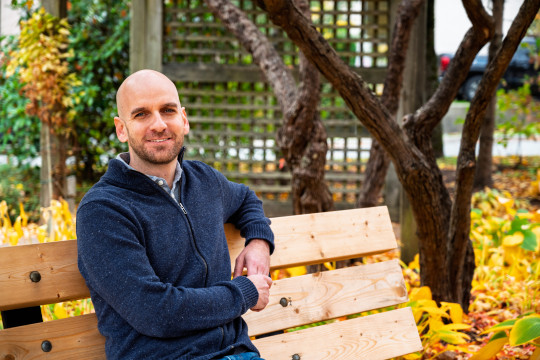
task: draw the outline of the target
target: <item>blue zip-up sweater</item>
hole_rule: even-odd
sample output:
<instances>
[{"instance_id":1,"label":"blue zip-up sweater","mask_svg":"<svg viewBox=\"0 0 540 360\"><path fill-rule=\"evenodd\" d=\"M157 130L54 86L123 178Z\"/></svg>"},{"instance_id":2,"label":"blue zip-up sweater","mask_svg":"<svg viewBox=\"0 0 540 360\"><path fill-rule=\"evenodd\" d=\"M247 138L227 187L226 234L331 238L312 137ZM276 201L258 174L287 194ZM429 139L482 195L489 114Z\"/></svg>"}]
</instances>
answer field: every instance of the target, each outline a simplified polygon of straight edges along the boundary
<instances>
[{"instance_id":1,"label":"blue zip-up sweater","mask_svg":"<svg viewBox=\"0 0 540 360\"><path fill-rule=\"evenodd\" d=\"M231 278L231 267L223 224L229 221L239 228L246 241L256 238L267 240L273 249L273 235L262 209L261 202L246 186L228 181L223 175L201 162L184 160L179 202L175 201L146 175L128 168L118 160L112 159L106 173L82 199L77 212L78 264L89 288L98 319L98 329L106 338L106 354L109 359L209 359L222 357L240 347L248 351L257 351L248 336L246 324L240 316L257 303L258 293L255 286L245 277Z\"/></svg>"}]
</instances>

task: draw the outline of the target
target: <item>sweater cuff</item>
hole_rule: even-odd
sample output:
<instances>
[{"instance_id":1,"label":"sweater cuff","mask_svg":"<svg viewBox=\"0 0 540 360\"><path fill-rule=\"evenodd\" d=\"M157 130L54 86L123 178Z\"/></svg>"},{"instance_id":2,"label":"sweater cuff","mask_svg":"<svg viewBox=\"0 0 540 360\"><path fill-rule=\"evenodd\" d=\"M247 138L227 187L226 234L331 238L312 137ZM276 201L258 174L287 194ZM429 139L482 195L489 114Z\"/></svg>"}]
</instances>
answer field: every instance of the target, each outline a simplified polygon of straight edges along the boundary
<instances>
[{"instance_id":1,"label":"sweater cuff","mask_svg":"<svg viewBox=\"0 0 540 360\"><path fill-rule=\"evenodd\" d=\"M238 276L231 281L238 286L241 291L243 295L246 308L244 313L256 305L258 301L259 295L256 287L251 280L244 276Z\"/></svg>"},{"instance_id":2,"label":"sweater cuff","mask_svg":"<svg viewBox=\"0 0 540 360\"><path fill-rule=\"evenodd\" d=\"M270 249L270 255L274 252L275 245L274 244L274 235L269 225L267 224L253 224L247 229L246 229L244 234L240 234L246 239L245 245L247 245L251 240L256 239L261 239L267 241L269 245Z\"/></svg>"}]
</instances>

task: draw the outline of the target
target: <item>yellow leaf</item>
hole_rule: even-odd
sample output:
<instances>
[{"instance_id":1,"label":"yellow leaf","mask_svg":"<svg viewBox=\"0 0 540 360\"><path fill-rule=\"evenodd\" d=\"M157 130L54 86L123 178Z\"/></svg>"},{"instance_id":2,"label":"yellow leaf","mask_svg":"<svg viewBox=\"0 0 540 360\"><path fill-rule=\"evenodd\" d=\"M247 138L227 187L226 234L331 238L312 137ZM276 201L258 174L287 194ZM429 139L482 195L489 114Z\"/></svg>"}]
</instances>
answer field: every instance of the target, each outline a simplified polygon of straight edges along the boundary
<instances>
[{"instance_id":1,"label":"yellow leaf","mask_svg":"<svg viewBox=\"0 0 540 360\"><path fill-rule=\"evenodd\" d=\"M291 277L305 275L307 272L305 267L304 266L300 266L298 267L288 268L287 271Z\"/></svg>"},{"instance_id":2,"label":"yellow leaf","mask_svg":"<svg viewBox=\"0 0 540 360\"><path fill-rule=\"evenodd\" d=\"M449 309L450 313L450 317L453 323L457 324L463 322L463 311L460 305L456 303L453 303L441 302L441 306L444 310Z\"/></svg>"},{"instance_id":3,"label":"yellow leaf","mask_svg":"<svg viewBox=\"0 0 540 360\"><path fill-rule=\"evenodd\" d=\"M504 237L502 242L503 246L508 247L512 247L520 245L523 241L524 237L523 233L519 232L517 232L512 235L509 235Z\"/></svg>"},{"instance_id":4,"label":"yellow leaf","mask_svg":"<svg viewBox=\"0 0 540 360\"><path fill-rule=\"evenodd\" d=\"M21 223L22 221L20 217L17 217L17 218L14 225L13 229L14 229L18 236L18 238L22 238L24 234L23 232Z\"/></svg>"},{"instance_id":5,"label":"yellow leaf","mask_svg":"<svg viewBox=\"0 0 540 360\"><path fill-rule=\"evenodd\" d=\"M467 330L471 328L471 326L466 324L461 323L458 323L454 324L447 324L445 325L440 329L445 330L453 331L458 330Z\"/></svg>"},{"instance_id":6,"label":"yellow leaf","mask_svg":"<svg viewBox=\"0 0 540 360\"><path fill-rule=\"evenodd\" d=\"M419 288L415 288L411 291L410 298L411 301L420 300L431 300L432 298L432 294L430 288L426 286L423 286Z\"/></svg>"},{"instance_id":7,"label":"yellow leaf","mask_svg":"<svg viewBox=\"0 0 540 360\"><path fill-rule=\"evenodd\" d=\"M509 337L503 337L490 342L482 348L475 354L468 360L488 360L494 357L503 347L509 341Z\"/></svg>"},{"instance_id":8,"label":"yellow leaf","mask_svg":"<svg viewBox=\"0 0 540 360\"><path fill-rule=\"evenodd\" d=\"M68 317L68 315L66 310L63 306L62 303L56 303L54 307L54 315L55 315L57 319L63 319Z\"/></svg>"},{"instance_id":9,"label":"yellow leaf","mask_svg":"<svg viewBox=\"0 0 540 360\"><path fill-rule=\"evenodd\" d=\"M10 229L8 233L8 240L11 246L16 246L18 243L19 237L16 231Z\"/></svg>"}]
</instances>

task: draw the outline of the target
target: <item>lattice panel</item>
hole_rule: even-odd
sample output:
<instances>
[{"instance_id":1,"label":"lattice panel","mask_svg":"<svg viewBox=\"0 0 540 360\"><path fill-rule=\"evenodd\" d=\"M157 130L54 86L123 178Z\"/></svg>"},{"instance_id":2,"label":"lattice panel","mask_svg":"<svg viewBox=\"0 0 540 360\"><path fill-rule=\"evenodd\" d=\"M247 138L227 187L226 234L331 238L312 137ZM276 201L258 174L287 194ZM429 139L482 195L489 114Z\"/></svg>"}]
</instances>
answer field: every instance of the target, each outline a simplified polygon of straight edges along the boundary
<instances>
[{"instance_id":1,"label":"lattice panel","mask_svg":"<svg viewBox=\"0 0 540 360\"><path fill-rule=\"evenodd\" d=\"M355 1L350 0L328 1L311 1L312 21L323 35L338 52L346 63L353 67L386 67L389 38L389 0ZM224 65L252 64L251 56L209 11L202 0L185 0L171 2L166 8L166 20L164 42L164 61L180 63L214 63ZM267 15L250 0L233 0L272 42L287 64L298 64L297 48L287 37L281 29L272 24Z\"/></svg>"},{"instance_id":2,"label":"lattice panel","mask_svg":"<svg viewBox=\"0 0 540 360\"><path fill-rule=\"evenodd\" d=\"M253 63L250 55L239 45L237 41L209 11L201 0L183 0L168 4L165 9L164 50L164 69L176 81L182 103L186 107L192 130L187 138L189 158L202 160L223 172L229 179L248 184L266 203L273 200L286 201L289 197L291 176L288 170L280 165L281 153L275 141L276 133L282 121L280 108L272 91ZM369 1L319 1L311 1L312 21L347 63L365 77L375 73L370 84L374 91L380 92L383 78L380 71L386 68L389 31L389 0ZM338 207L353 207L363 178L363 168L368 157L371 139L330 84L323 82L319 109L328 133L327 171L325 176ZM298 62L297 48L280 29L271 24L265 13L248 0L235 1L271 40L287 64L295 66Z\"/></svg>"}]
</instances>

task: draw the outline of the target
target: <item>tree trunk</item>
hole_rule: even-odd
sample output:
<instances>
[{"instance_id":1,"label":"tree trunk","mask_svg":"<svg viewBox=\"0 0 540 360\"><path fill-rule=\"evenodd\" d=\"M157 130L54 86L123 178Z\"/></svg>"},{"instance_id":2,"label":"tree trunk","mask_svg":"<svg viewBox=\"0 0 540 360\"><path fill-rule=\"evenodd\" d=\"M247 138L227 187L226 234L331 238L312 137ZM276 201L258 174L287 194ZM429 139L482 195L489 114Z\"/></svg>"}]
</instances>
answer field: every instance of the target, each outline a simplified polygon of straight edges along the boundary
<instances>
[{"instance_id":1,"label":"tree trunk","mask_svg":"<svg viewBox=\"0 0 540 360\"><path fill-rule=\"evenodd\" d=\"M474 190L480 190L486 187L493 187L492 170L493 172L493 160L492 156L493 148L496 112L497 98L495 93L488 106L485 118L482 124L479 145L479 149L477 165L475 174L474 185ZM491 41L489 48L489 61L493 60L501 46L502 40L502 30L504 7L504 0L493 0L493 15L495 22L495 34Z\"/></svg>"},{"instance_id":2,"label":"tree trunk","mask_svg":"<svg viewBox=\"0 0 540 360\"><path fill-rule=\"evenodd\" d=\"M41 165L40 174L40 182L41 186L40 191L40 206L43 208L49 207L53 198L53 190L52 167L51 144L51 130L47 123L41 123L40 142Z\"/></svg>"},{"instance_id":3,"label":"tree trunk","mask_svg":"<svg viewBox=\"0 0 540 360\"><path fill-rule=\"evenodd\" d=\"M474 150L487 104L527 29L540 7L540 0L532 0L524 2L510 29L496 58L489 64L466 118L458 161L455 203L451 201L431 147L431 134L449 108L477 53L487 42L494 33L494 23L480 1L462 2L473 25L464 38L436 92L420 109L406 117L402 129L395 121L390 110L376 98L359 75L354 72L343 62L335 51L293 4L291 0L261 0L272 21L284 29L290 38L338 91L347 105L389 155L411 204L418 227L418 235L420 242L420 263L422 284L430 286L435 300L457 302L467 311L471 275L474 270L474 258L469 237L470 227L470 204L475 161Z\"/></svg>"},{"instance_id":4,"label":"tree trunk","mask_svg":"<svg viewBox=\"0 0 540 360\"><path fill-rule=\"evenodd\" d=\"M392 50L389 55L389 64L381 98L381 102L389 111L391 116L395 118L398 109L400 94L403 84L403 75L405 67L405 59L409 44L411 30L422 6L424 0L415 0L413 1L405 1L400 4L397 17L392 36ZM368 162L366 166L365 175L365 179L362 185L357 203L357 207L372 207L378 205L384 183L390 160L376 139L373 139Z\"/></svg>"},{"instance_id":5,"label":"tree trunk","mask_svg":"<svg viewBox=\"0 0 540 360\"><path fill-rule=\"evenodd\" d=\"M334 209L333 199L330 191L324 180L324 170L326 161L327 143L326 131L321 121L317 110L320 99L320 93L319 74L316 68L300 53L300 87L297 86L290 71L284 64L282 59L269 41L247 17L244 13L228 0L205 0L206 4L215 16L219 18L227 28L252 55L255 63L261 68L267 80L273 88L283 113L283 125L278 133L277 142L284 155L292 175L292 193L293 210L295 214L329 211ZM310 18L309 3L305 0L297 0L297 5L306 17Z\"/></svg>"}]
</instances>

